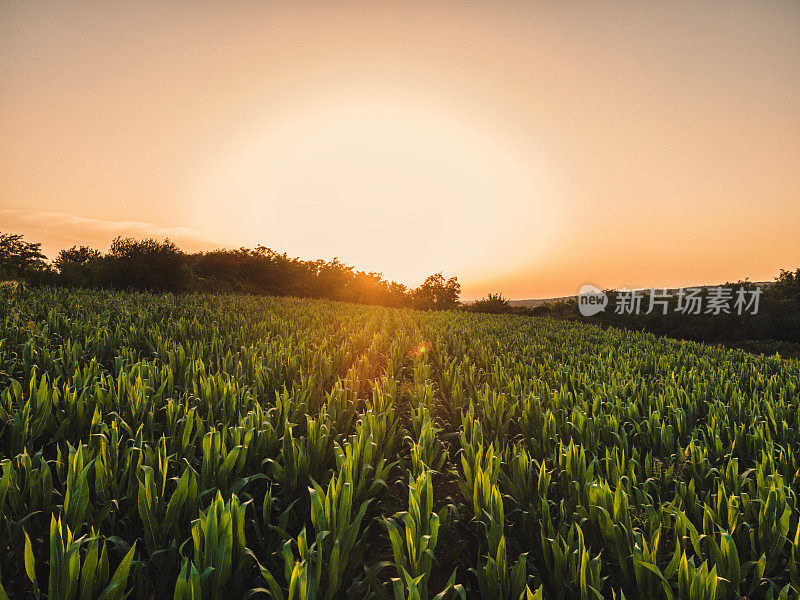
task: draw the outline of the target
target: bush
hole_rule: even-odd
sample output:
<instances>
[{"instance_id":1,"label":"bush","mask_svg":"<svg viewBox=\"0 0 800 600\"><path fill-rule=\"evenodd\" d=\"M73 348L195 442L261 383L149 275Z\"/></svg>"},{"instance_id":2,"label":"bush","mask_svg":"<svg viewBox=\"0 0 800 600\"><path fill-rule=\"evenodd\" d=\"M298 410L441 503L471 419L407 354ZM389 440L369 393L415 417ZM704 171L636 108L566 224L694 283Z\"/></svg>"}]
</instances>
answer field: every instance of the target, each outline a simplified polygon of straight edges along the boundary
<instances>
[{"instance_id":1,"label":"bush","mask_svg":"<svg viewBox=\"0 0 800 600\"><path fill-rule=\"evenodd\" d=\"M488 296L477 301L468 306L467 309L472 312L476 312L496 314L509 312L510 307L508 299L504 298L501 293L494 294L490 293Z\"/></svg>"}]
</instances>

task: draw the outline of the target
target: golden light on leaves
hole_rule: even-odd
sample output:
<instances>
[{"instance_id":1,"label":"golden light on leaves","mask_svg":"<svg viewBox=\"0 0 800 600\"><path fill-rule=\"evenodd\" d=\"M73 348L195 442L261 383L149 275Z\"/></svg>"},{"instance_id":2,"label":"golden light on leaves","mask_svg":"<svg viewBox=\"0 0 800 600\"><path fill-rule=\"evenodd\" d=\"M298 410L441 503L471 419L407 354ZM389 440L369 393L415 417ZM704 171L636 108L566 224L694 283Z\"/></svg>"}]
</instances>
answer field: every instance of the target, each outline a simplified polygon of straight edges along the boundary
<instances>
[{"instance_id":1,"label":"golden light on leaves","mask_svg":"<svg viewBox=\"0 0 800 600\"><path fill-rule=\"evenodd\" d=\"M409 352L409 356L416 357L414 356L419 356L430 350L432 348L432 344L428 341L424 341L419 344L413 347Z\"/></svg>"}]
</instances>

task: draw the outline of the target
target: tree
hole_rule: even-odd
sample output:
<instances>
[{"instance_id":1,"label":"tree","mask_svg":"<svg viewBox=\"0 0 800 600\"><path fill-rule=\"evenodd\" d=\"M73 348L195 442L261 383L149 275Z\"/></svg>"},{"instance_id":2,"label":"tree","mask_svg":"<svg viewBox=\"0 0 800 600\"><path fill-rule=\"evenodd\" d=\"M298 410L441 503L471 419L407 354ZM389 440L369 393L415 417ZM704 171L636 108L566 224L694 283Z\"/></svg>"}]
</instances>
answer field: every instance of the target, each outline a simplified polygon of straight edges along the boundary
<instances>
[{"instance_id":1,"label":"tree","mask_svg":"<svg viewBox=\"0 0 800 600\"><path fill-rule=\"evenodd\" d=\"M443 276L441 272L428 276L422 285L413 292L414 302L418 308L429 309L451 309L458 307L461 288L456 277L452 277L446 280Z\"/></svg>"},{"instance_id":2,"label":"tree","mask_svg":"<svg viewBox=\"0 0 800 600\"><path fill-rule=\"evenodd\" d=\"M72 248L61 250L53 263L59 273L61 283L69 286L82 287L91 287L96 283L101 266L103 255L99 250L85 246L73 246Z\"/></svg>"},{"instance_id":3,"label":"tree","mask_svg":"<svg viewBox=\"0 0 800 600\"><path fill-rule=\"evenodd\" d=\"M770 286L770 292L777 298L794 303L800 307L800 267L793 272L781 269L780 274L776 279L775 283Z\"/></svg>"},{"instance_id":4,"label":"tree","mask_svg":"<svg viewBox=\"0 0 800 600\"><path fill-rule=\"evenodd\" d=\"M46 262L46 257L41 251L41 243L26 242L22 234L14 234L6 233L0 235L0 279L25 279L34 278L47 272L49 268Z\"/></svg>"},{"instance_id":5,"label":"tree","mask_svg":"<svg viewBox=\"0 0 800 600\"><path fill-rule=\"evenodd\" d=\"M150 238L140 240L118 237L113 240L109 251L103 259L101 283L119 289L131 289L155 291L184 291L190 280L190 274L184 254L172 241L166 238L163 242Z\"/></svg>"}]
</instances>

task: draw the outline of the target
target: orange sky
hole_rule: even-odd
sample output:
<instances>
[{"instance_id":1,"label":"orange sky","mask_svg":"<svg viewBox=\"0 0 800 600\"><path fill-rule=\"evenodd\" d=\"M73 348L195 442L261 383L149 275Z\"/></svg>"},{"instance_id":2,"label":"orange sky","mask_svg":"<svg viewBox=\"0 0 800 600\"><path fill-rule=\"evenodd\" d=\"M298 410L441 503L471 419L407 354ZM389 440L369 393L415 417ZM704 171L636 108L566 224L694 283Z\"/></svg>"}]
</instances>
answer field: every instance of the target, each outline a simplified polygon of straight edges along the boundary
<instances>
[{"instance_id":1,"label":"orange sky","mask_svg":"<svg viewBox=\"0 0 800 600\"><path fill-rule=\"evenodd\" d=\"M186 250L261 244L305 258L338 258L415 286L435 270L458 275L466 300L497 290L514 299L574 294L584 282L609 287L715 283L745 278L768 281L781 269L800 266L800 3L570 3L286 3L3 2L0 6L0 230L24 233L52 255L65 245L88 244L105 249L115 234L174 238Z\"/></svg>"}]
</instances>

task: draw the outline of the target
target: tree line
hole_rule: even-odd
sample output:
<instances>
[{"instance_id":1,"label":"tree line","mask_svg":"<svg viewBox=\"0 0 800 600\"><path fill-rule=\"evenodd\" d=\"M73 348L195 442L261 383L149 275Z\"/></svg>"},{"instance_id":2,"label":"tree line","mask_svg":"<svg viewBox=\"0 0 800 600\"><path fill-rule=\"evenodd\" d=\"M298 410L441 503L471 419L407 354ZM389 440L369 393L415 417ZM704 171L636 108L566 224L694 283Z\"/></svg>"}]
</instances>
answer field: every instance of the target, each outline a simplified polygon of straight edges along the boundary
<instances>
[{"instance_id":1,"label":"tree line","mask_svg":"<svg viewBox=\"0 0 800 600\"><path fill-rule=\"evenodd\" d=\"M360 271L337 260L306 260L292 257L265 247L214 250L205 252L186 253L170 240L115 238L107 252L85 246L74 246L60 251L51 263L41 251L41 243L26 241L22 234L0 233L0 279L25 281L29 283L75 287L181 293L186 292L231 292L327 299L388 306L427 309L449 309L459 307L460 285L456 277L445 278L441 273L430 275L418 288L410 288L400 283L385 280L381 273Z\"/></svg>"},{"instance_id":2,"label":"tree line","mask_svg":"<svg viewBox=\"0 0 800 600\"><path fill-rule=\"evenodd\" d=\"M685 314L676 310L677 297L671 296L666 315L660 312L618 313L611 309L589 317L582 316L575 298L532 307L512 306L499 292L467 305L460 305L460 285L456 277L446 278L440 273L432 274L417 289L384 279L381 273L360 271L337 260L302 260L260 245L255 248L221 249L206 252L186 253L170 240L140 239L116 237L106 253L83 245L61 250L52 262L42 252L40 243L26 241L21 234L0 233L0 280L14 279L30 283L74 287L181 293L194 291L217 293L230 292L327 299L387 306L426 309L462 309L481 313L547 316L647 332L670 337L740 347L749 351L800 356L800 270L782 271L761 293L758 314ZM620 291L605 290L613 307ZM727 287L754 286L748 282L738 282Z\"/></svg>"}]
</instances>

